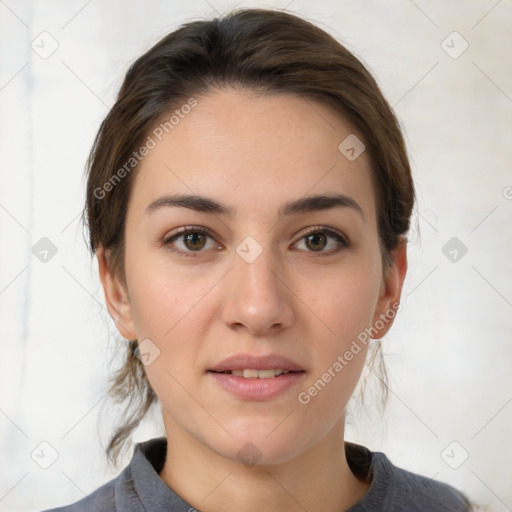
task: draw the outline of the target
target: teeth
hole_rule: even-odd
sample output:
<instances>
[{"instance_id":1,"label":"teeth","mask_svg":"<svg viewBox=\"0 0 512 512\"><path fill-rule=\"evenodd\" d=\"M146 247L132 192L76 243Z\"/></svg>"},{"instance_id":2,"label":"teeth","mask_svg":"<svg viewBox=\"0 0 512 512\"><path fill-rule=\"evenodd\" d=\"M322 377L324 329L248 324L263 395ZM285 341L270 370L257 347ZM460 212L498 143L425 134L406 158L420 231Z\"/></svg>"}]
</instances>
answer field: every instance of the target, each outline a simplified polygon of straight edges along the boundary
<instances>
[{"instance_id":1,"label":"teeth","mask_svg":"<svg viewBox=\"0 0 512 512\"><path fill-rule=\"evenodd\" d=\"M245 369L243 370L233 370L230 372L234 375L246 378L270 378L289 373L289 370L277 369L258 370L254 369Z\"/></svg>"}]
</instances>

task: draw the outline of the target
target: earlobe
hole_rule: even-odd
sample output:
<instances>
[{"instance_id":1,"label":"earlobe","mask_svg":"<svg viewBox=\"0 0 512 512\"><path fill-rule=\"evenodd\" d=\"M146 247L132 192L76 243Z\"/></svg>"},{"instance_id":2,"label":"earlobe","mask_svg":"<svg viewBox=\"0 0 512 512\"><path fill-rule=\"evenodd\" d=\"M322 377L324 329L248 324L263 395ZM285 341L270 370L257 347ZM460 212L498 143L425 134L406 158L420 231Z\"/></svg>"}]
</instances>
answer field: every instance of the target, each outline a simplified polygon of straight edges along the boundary
<instances>
[{"instance_id":1,"label":"earlobe","mask_svg":"<svg viewBox=\"0 0 512 512\"><path fill-rule=\"evenodd\" d=\"M402 289L407 270L407 240L402 236L396 248L391 252L391 263L384 273L381 288L379 300L375 312L372 325L372 338L379 339L383 337L390 329L399 308Z\"/></svg>"},{"instance_id":2,"label":"earlobe","mask_svg":"<svg viewBox=\"0 0 512 512\"><path fill-rule=\"evenodd\" d=\"M137 338L135 331L131 312L131 308L125 286L120 281L118 277L113 274L109 266L109 254L101 245L96 252L100 278L103 287L106 304L109 313L121 335L125 338L132 340Z\"/></svg>"}]
</instances>

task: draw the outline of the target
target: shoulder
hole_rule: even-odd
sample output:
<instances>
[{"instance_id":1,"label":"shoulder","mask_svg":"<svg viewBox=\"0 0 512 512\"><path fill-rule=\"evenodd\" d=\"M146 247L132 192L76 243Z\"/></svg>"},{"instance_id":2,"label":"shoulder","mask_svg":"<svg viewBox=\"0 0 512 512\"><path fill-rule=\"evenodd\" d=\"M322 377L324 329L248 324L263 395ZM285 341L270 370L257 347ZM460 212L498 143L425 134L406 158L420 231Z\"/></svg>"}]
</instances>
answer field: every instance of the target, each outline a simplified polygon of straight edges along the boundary
<instances>
[{"instance_id":1,"label":"shoulder","mask_svg":"<svg viewBox=\"0 0 512 512\"><path fill-rule=\"evenodd\" d=\"M73 504L66 506L44 511L45 512L88 512L92 511L111 512L116 512L115 497L115 488L121 479L121 474L119 476L113 479L79 501Z\"/></svg>"},{"instance_id":2,"label":"shoulder","mask_svg":"<svg viewBox=\"0 0 512 512\"><path fill-rule=\"evenodd\" d=\"M119 475L79 501L70 505L45 511L46 512L116 512L120 511L143 512L150 510L161 510L161 503L167 503L173 500L177 502L181 501L164 482L157 476L163 466L166 455L166 438L156 438L136 445L131 461Z\"/></svg>"},{"instance_id":3,"label":"shoulder","mask_svg":"<svg viewBox=\"0 0 512 512\"><path fill-rule=\"evenodd\" d=\"M472 509L469 501L464 494L447 484L406 470L393 465L386 455L380 452L372 452L361 446L347 442L347 458L352 469L362 473L361 465L366 464L368 468L367 473L371 481L370 488L360 502L350 509L350 512L362 512L372 510L400 512L470 512Z\"/></svg>"},{"instance_id":4,"label":"shoulder","mask_svg":"<svg viewBox=\"0 0 512 512\"><path fill-rule=\"evenodd\" d=\"M463 512L472 510L469 501L465 495L450 485L403 469L392 466L394 487L392 494L392 499L396 502L397 506L401 504L403 510L411 511Z\"/></svg>"}]
</instances>

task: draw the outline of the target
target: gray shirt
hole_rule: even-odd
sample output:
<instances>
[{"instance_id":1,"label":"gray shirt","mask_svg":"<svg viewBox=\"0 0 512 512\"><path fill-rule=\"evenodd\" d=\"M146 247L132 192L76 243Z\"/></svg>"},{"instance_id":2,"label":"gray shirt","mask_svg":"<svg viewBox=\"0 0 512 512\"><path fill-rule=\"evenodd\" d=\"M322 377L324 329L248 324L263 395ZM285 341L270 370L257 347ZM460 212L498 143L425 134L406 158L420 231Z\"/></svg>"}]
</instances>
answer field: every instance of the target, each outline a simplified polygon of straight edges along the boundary
<instances>
[{"instance_id":1,"label":"gray shirt","mask_svg":"<svg viewBox=\"0 0 512 512\"><path fill-rule=\"evenodd\" d=\"M383 453L370 451L363 446L345 442L347 461L351 469L358 478L371 482L369 489L360 501L346 512L364 512L368 511L397 512L459 512L472 510L464 495L449 485L395 467ZM165 462L167 446L166 438L156 438L137 445L130 463L118 476L78 502L74 504L46 512L196 512L196 509L192 507L173 491L159 476Z\"/></svg>"}]
</instances>

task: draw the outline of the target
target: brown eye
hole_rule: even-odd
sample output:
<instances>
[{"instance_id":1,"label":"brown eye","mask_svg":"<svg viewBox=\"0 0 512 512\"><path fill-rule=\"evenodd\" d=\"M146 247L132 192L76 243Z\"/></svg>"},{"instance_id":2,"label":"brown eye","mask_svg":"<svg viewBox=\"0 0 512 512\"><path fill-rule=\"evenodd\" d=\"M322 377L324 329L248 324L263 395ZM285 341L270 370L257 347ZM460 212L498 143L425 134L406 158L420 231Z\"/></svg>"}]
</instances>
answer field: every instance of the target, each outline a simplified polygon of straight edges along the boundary
<instances>
[{"instance_id":1,"label":"brown eye","mask_svg":"<svg viewBox=\"0 0 512 512\"><path fill-rule=\"evenodd\" d=\"M206 241L207 237L204 233L192 232L183 236L184 243L187 248L193 251L196 250L200 250L206 245Z\"/></svg>"},{"instance_id":2,"label":"brown eye","mask_svg":"<svg viewBox=\"0 0 512 512\"><path fill-rule=\"evenodd\" d=\"M349 246L348 239L341 233L330 228L315 227L310 229L293 245L297 248L306 252L313 253L317 253L320 255L327 255L336 253Z\"/></svg>"},{"instance_id":3,"label":"brown eye","mask_svg":"<svg viewBox=\"0 0 512 512\"><path fill-rule=\"evenodd\" d=\"M183 228L175 234L169 236L163 240L163 245L168 249L180 255L187 256L197 256L209 249L221 249L211 234L205 228L195 227L190 227L188 228Z\"/></svg>"},{"instance_id":4,"label":"brown eye","mask_svg":"<svg viewBox=\"0 0 512 512\"><path fill-rule=\"evenodd\" d=\"M327 244L327 237L322 233L314 233L305 237L306 242L306 246L313 251L320 251L324 249Z\"/></svg>"}]
</instances>

